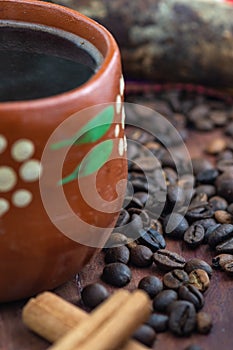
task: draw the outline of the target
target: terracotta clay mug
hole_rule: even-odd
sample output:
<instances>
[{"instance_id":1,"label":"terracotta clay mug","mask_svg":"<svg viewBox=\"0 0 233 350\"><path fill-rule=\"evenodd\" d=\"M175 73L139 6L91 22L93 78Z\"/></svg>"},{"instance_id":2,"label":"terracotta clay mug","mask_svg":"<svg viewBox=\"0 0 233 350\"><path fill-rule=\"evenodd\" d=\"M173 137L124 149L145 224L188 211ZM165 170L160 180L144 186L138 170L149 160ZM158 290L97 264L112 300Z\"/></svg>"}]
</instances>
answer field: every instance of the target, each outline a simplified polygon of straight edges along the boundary
<instances>
[{"instance_id":1,"label":"terracotta clay mug","mask_svg":"<svg viewBox=\"0 0 233 350\"><path fill-rule=\"evenodd\" d=\"M56 95L43 98L15 101L0 102L0 254L1 258L0 271L0 301L4 302L31 296L41 291L54 288L68 280L84 266L108 237L116 221L123 198L117 190L117 185L127 178L127 166L125 157L126 143L124 136L124 113L122 105L124 84L122 76L119 50L112 36L100 25L80 14L67 8L39 1L23 0L3 0L0 4L0 21L14 21L55 28L74 35L94 49L89 52L94 61L102 57L96 70L88 80L76 88Z\"/></svg>"}]
</instances>

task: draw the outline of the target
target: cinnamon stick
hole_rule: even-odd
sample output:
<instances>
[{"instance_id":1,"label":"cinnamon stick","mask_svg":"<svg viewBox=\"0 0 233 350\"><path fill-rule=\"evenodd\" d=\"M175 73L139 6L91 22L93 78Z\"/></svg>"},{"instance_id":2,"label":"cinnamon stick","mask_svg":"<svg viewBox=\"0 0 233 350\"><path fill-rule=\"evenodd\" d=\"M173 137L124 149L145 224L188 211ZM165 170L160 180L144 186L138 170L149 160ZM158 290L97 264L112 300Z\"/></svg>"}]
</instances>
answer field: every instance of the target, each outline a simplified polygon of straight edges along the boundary
<instances>
[{"instance_id":1,"label":"cinnamon stick","mask_svg":"<svg viewBox=\"0 0 233 350\"><path fill-rule=\"evenodd\" d=\"M52 343L56 341L84 320L90 320L91 316L84 311L52 293L48 292L44 292L35 298L31 298L24 308L22 316L24 324L30 329L47 340ZM121 347L121 350L144 350L149 349L133 340L129 340L125 345Z\"/></svg>"},{"instance_id":2,"label":"cinnamon stick","mask_svg":"<svg viewBox=\"0 0 233 350\"><path fill-rule=\"evenodd\" d=\"M92 313L92 315L88 321L84 321L72 330L54 345L49 350L73 350L77 349L82 350L88 350L92 349L99 350L115 350L120 347L145 320L149 317L150 311L150 301L145 292L138 290L131 294L123 303L119 303L117 309L112 306L117 298L117 296L113 296L102 306ZM112 317L104 317L109 311L110 307L114 311ZM92 332L90 333L87 332L88 326L91 328ZM85 336L81 335L85 332Z\"/></svg>"}]
</instances>

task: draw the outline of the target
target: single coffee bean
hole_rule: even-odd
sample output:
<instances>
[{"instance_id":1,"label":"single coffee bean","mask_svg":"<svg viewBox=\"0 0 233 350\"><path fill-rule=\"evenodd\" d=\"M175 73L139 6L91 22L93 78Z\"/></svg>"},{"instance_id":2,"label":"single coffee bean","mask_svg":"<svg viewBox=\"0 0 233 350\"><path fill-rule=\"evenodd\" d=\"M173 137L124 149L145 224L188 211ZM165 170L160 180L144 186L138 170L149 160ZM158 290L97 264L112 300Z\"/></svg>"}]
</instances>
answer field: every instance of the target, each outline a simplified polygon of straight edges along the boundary
<instances>
[{"instance_id":1,"label":"single coffee bean","mask_svg":"<svg viewBox=\"0 0 233 350\"><path fill-rule=\"evenodd\" d=\"M212 273L213 271L210 265L206 262L205 261L198 258L193 258L186 262L184 269L188 274L192 272L193 270L200 269L206 271L210 278L212 275Z\"/></svg>"},{"instance_id":2,"label":"single coffee bean","mask_svg":"<svg viewBox=\"0 0 233 350\"><path fill-rule=\"evenodd\" d=\"M212 327L212 319L210 315L208 313L204 312L198 312L197 315L197 328L198 332L202 334L206 334L209 333Z\"/></svg>"},{"instance_id":3,"label":"single coffee bean","mask_svg":"<svg viewBox=\"0 0 233 350\"><path fill-rule=\"evenodd\" d=\"M224 266L229 263L233 262L233 255L229 254L220 254L216 256L212 259L212 264L214 268L219 269L224 269Z\"/></svg>"},{"instance_id":4,"label":"single coffee bean","mask_svg":"<svg viewBox=\"0 0 233 350\"><path fill-rule=\"evenodd\" d=\"M227 201L223 198L219 196L212 196L214 197L210 198L209 203L214 211L221 210L226 210L228 205Z\"/></svg>"},{"instance_id":5,"label":"single coffee bean","mask_svg":"<svg viewBox=\"0 0 233 350\"><path fill-rule=\"evenodd\" d=\"M208 197L211 197L215 195L216 193L216 189L213 185L209 185L205 184L207 185L201 185L197 186L195 190L197 195L201 193L205 193Z\"/></svg>"},{"instance_id":6,"label":"single coffee bean","mask_svg":"<svg viewBox=\"0 0 233 350\"><path fill-rule=\"evenodd\" d=\"M200 269L195 269L197 270L193 270L189 275L189 283L195 287L202 292L204 292L208 289L210 282L208 274L204 270Z\"/></svg>"},{"instance_id":7,"label":"single coffee bean","mask_svg":"<svg viewBox=\"0 0 233 350\"><path fill-rule=\"evenodd\" d=\"M215 219L211 218L207 218L207 219L198 220L198 222L195 222L203 226L206 231L210 226L217 224L216 223Z\"/></svg>"},{"instance_id":8,"label":"single coffee bean","mask_svg":"<svg viewBox=\"0 0 233 350\"><path fill-rule=\"evenodd\" d=\"M214 216L216 220L216 221L222 224L229 224L233 223L233 216L231 214L224 210L218 210L216 211L215 212Z\"/></svg>"},{"instance_id":9,"label":"single coffee bean","mask_svg":"<svg viewBox=\"0 0 233 350\"><path fill-rule=\"evenodd\" d=\"M202 131L210 131L214 129L214 125L213 121L212 121L209 119L199 119L195 122L195 126L197 130Z\"/></svg>"},{"instance_id":10,"label":"single coffee bean","mask_svg":"<svg viewBox=\"0 0 233 350\"><path fill-rule=\"evenodd\" d=\"M217 228L221 226L221 224L213 224L215 225L211 225L206 229L204 238L203 243L206 244L208 243L209 237L214 231Z\"/></svg>"},{"instance_id":11,"label":"single coffee bean","mask_svg":"<svg viewBox=\"0 0 233 350\"><path fill-rule=\"evenodd\" d=\"M142 325L134 332L133 337L135 339L141 343L149 347L152 347L156 339L156 334L153 328L148 325Z\"/></svg>"},{"instance_id":12,"label":"single coffee bean","mask_svg":"<svg viewBox=\"0 0 233 350\"><path fill-rule=\"evenodd\" d=\"M202 294L197 288L192 285L188 285L186 286L181 286L178 291L179 298L190 302L195 306L196 310L200 310L204 305L204 298Z\"/></svg>"},{"instance_id":13,"label":"single coffee bean","mask_svg":"<svg viewBox=\"0 0 233 350\"><path fill-rule=\"evenodd\" d=\"M154 228L151 228L147 231L141 230L140 233L140 237L138 240L140 243L146 246L152 250L154 252L155 252L159 249L163 249L166 247L166 243L164 237L158 231L153 229Z\"/></svg>"},{"instance_id":14,"label":"single coffee bean","mask_svg":"<svg viewBox=\"0 0 233 350\"><path fill-rule=\"evenodd\" d=\"M196 178L197 182L204 184L213 184L216 179L217 178L219 174L218 170L213 168L214 169L208 169L201 172L197 174Z\"/></svg>"},{"instance_id":15,"label":"single coffee bean","mask_svg":"<svg viewBox=\"0 0 233 350\"><path fill-rule=\"evenodd\" d=\"M172 238L178 239L183 238L185 231L188 229L189 225L187 221L181 214L175 213L165 217L163 224L164 226L164 230L169 237Z\"/></svg>"},{"instance_id":16,"label":"single coffee bean","mask_svg":"<svg viewBox=\"0 0 233 350\"><path fill-rule=\"evenodd\" d=\"M169 184L174 185L176 184L178 176L174 169L166 167L163 170L165 174L166 180Z\"/></svg>"},{"instance_id":17,"label":"single coffee bean","mask_svg":"<svg viewBox=\"0 0 233 350\"><path fill-rule=\"evenodd\" d=\"M102 277L105 282L113 286L120 287L122 287L126 285L130 282L132 275L132 274L128 266L122 263L115 262L117 263L112 263L104 267Z\"/></svg>"},{"instance_id":18,"label":"single coffee bean","mask_svg":"<svg viewBox=\"0 0 233 350\"><path fill-rule=\"evenodd\" d=\"M205 205L195 209L188 209L188 210L185 216L190 223L191 221L191 223L197 220L202 220L207 219L212 217L214 213L213 209L208 205Z\"/></svg>"},{"instance_id":19,"label":"single coffee bean","mask_svg":"<svg viewBox=\"0 0 233 350\"><path fill-rule=\"evenodd\" d=\"M153 303L153 307L155 311L164 312L166 312L169 307L172 303L178 299L178 295L176 291L172 290L166 290L162 291L154 298Z\"/></svg>"},{"instance_id":20,"label":"single coffee bean","mask_svg":"<svg viewBox=\"0 0 233 350\"><path fill-rule=\"evenodd\" d=\"M207 206L208 204L208 197L206 193L198 193L200 194L196 194L194 198L192 200L189 206L189 210L191 210Z\"/></svg>"},{"instance_id":21,"label":"single coffee bean","mask_svg":"<svg viewBox=\"0 0 233 350\"><path fill-rule=\"evenodd\" d=\"M147 322L148 325L154 329L157 333L164 332L168 329L168 316L163 314L155 313L153 313L150 317L148 321Z\"/></svg>"},{"instance_id":22,"label":"single coffee bean","mask_svg":"<svg viewBox=\"0 0 233 350\"><path fill-rule=\"evenodd\" d=\"M233 276L233 261L226 263L223 268L223 269L228 275Z\"/></svg>"},{"instance_id":23,"label":"single coffee bean","mask_svg":"<svg viewBox=\"0 0 233 350\"><path fill-rule=\"evenodd\" d=\"M233 215L233 203L232 203L227 207L227 211L231 214Z\"/></svg>"},{"instance_id":24,"label":"single coffee bean","mask_svg":"<svg viewBox=\"0 0 233 350\"><path fill-rule=\"evenodd\" d=\"M148 172L152 171L160 166L160 162L154 157L150 156L145 156L147 157L140 157L135 159L132 168L133 171L137 171Z\"/></svg>"},{"instance_id":25,"label":"single coffee bean","mask_svg":"<svg viewBox=\"0 0 233 350\"><path fill-rule=\"evenodd\" d=\"M106 247L112 248L113 247L121 246L127 243L128 240L126 236L121 233L115 232L113 232L110 236L106 244Z\"/></svg>"},{"instance_id":26,"label":"single coffee bean","mask_svg":"<svg viewBox=\"0 0 233 350\"><path fill-rule=\"evenodd\" d=\"M191 345L185 348L184 350L203 350L203 348L198 345L194 344L192 345Z\"/></svg>"},{"instance_id":27,"label":"single coffee bean","mask_svg":"<svg viewBox=\"0 0 233 350\"><path fill-rule=\"evenodd\" d=\"M129 249L125 246L121 246L107 249L105 256L105 261L107 264L112 263L118 262L126 264L128 263L130 255Z\"/></svg>"},{"instance_id":28,"label":"single coffee bean","mask_svg":"<svg viewBox=\"0 0 233 350\"><path fill-rule=\"evenodd\" d=\"M219 126L219 127L223 126L227 123L228 117L226 112L224 111L218 110L214 110L213 112L212 110L209 116L210 118L213 122L215 126ZM219 146L220 148L221 144L219 141ZM223 139L218 139L221 140Z\"/></svg>"},{"instance_id":29,"label":"single coffee bean","mask_svg":"<svg viewBox=\"0 0 233 350\"><path fill-rule=\"evenodd\" d=\"M204 227L202 225L193 223L195 224L192 224L185 233L183 238L185 243L191 247L194 248L200 245L204 239L205 233Z\"/></svg>"},{"instance_id":30,"label":"single coffee bean","mask_svg":"<svg viewBox=\"0 0 233 350\"><path fill-rule=\"evenodd\" d=\"M186 262L184 258L178 254L165 249L161 249L156 252L153 256L155 264L161 269L165 271L169 271L175 269L183 269L185 265Z\"/></svg>"},{"instance_id":31,"label":"single coffee bean","mask_svg":"<svg viewBox=\"0 0 233 350\"><path fill-rule=\"evenodd\" d=\"M163 283L166 288L171 289L177 290L181 285L186 284L189 282L189 277L187 273L183 270L179 269L175 269L165 274L163 278Z\"/></svg>"},{"instance_id":32,"label":"single coffee bean","mask_svg":"<svg viewBox=\"0 0 233 350\"><path fill-rule=\"evenodd\" d=\"M109 297L109 293L106 288L102 285L98 283L92 283L94 284L90 284L84 287L81 293L81 297L83 302L85 306L91 309L95 308L96 307Z\"/></svg>"},{"instance_id":33,"label":"single coffee bean","mask_svg":"<svg viewBox=\"0 0 233 350\"><path fill-rule=\"evenodd\" d=\"M188 115L189 120L195 122L200 119L200 120L204 118L205 120L208 115L209 115L210 109L208 105L206 104L201 104L194 106L190 111Z\"/></svg>"},{"instance_id":34,"label":"single coffee bean","mask_svg":"<svg viewBox=\"0 0 233 350\"><path fill-rule=\"evenodd\" d=\"M233 159L224 159L217 162L217 169L221 172L223 173L232 172L233 168Z\"/></svg>"},{"instance_id":35,"label":"single coffee bean","mask_svg":"<svg viewBox=\"0 0 233 350\"><path fill-rule=\"evenodd\" d=\"M205 170L212 169L213 169L213 164L212 166L211 162L204 158L193 158L191 159L194 173L196 175L201 172Z\"/></svg>"},{"instance_id":36,"label":"single coffee bean","mask_svg":"<svg viewBox=\"0 0 233 350\"><path fill-rule=\"evenodd\" d=\"M194 307L193 304L187 301L175 301L171 306L170 310L169 325L169 329L174 333L180 336L184 336L188 335L195 329L196 323L196 312Z\"/></svg>"},{"instance_id":37,"label":"single coffee bean","mask_svg":"<svg viewBox=\"0 0 233 350\"><path fill-rule=\"evenodd\" d=\"M208 242L211 248L214 248L219 244L223 242L229 238L233 236L233 225L229 224L223 224L215 229L209 237Z\"/></svg>"},{"instance_id":38,"label":"single coffee bean","mask_svg":"<svg viewBox=\"0 0 233 350\"><path fill-rule=\"evenodd\" d=\"M232 237L230 238L229 238L225 241L217 245L215 248L218 253L222 253L233 254L233 237Z\"/></svg>"},{"instance_id":39,"label":"single coffee bean","mask_svg":"<svg viewBox=\"0 0 233 350\"><path fill-rule=\"evenodd\" d=\"M216 186L218 195L224 198L229 202L233 201L232 200L233 194L233 173L231 172L226 172L217 177Z\"/></svg>"},{"instance_id":40,"label":"single coffee bean","mask_svg":"<svg viewBox=\"0 0 233 350\"><path fill-rule=\"evenodd\" d=\"M217 162L224 160L231 160L233 159L233 155L232 151L228 150L226 150L218 154L217 158Z\"/></svg>"},{"instance_id":41,"label":"single coffee bean","mask_svg":"<svg viewBox=\"0 0 233 350\"><path fill-rule=\"evenodd\" d=\"M184 203L185 197L184 193L184 189L176 184L172 184L174 185L169 185L167 188L167 200L170 206L174 206L174 204L181 203L181 204Z\"/></svg>"},{"instance_id":42,"label":"single coffee bean","mask_svg":"<svg viewBox=\"0 0 233 350\"><path fill-rule=\"evenodd\" d=\"M136 247L131 249L130 254L130 260L132 264L138 267L146 267L151 265L153 260L153 253L148 247L141 245L137 245Z\"/></svg>"},{"instance_id":43,"label":"single coffee bean","mask_svg":"<svg viewBox=\"0 0 233 350\"><path fill-rule=\"evenodd\" d=\"M150 297L152 299L160 292L163 290L163 284L161 280L157 277L153 276L145 276L145 277L141 279L139 283L138 288L144 290Z\"/></svg>"},{"instance_id":44,"label":"single coffee bean","mask_svg":"<svg viewBox=\"0 0 233 350\"><path fill-rule=\"evenodd\" d=\"M217 154L225 150L227 146L227 143L225 139L223 138L216 138L212 140L211 140L207 146L206 148L206 152L209 154Z\"/></svg>"}]
</instances>

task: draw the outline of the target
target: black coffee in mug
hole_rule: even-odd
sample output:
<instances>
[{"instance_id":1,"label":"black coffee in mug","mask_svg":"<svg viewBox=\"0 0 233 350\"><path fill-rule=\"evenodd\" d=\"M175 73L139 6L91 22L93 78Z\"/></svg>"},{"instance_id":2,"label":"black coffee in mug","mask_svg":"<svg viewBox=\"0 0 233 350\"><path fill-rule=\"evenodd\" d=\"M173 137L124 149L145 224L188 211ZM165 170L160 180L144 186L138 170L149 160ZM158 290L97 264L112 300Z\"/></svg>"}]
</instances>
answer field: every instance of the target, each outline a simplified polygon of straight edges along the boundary
<instances>
[{"instance_id":1,"label":"black coffee in mug","mask_svg":"<svg viewBox=\"0 0 233 350\"><path fill-rule=\"evenodd\" d=\"M88 81L91 77L98 69L102 61L102 57L100 53L92 44L76 35L51 27L23 22L1 20L0 23L0 102L29 100L53 96L74 89Z\"/></svg>"}]
</instances>

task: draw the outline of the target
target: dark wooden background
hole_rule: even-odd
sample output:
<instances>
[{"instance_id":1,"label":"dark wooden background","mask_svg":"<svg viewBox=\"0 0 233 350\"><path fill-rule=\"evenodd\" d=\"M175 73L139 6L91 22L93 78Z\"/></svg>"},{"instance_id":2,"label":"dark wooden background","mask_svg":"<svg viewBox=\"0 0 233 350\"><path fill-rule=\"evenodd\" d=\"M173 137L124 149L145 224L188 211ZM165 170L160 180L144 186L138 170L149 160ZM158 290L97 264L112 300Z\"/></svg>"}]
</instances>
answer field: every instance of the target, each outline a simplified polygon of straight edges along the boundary
<instances>
[{"instance_id":1,"label":"dark wooden background","mask_svg":"<svg viewBox=\"0 0 233 350\"><path fill-rule=\"evenodd\" d=\"M214 272L209 290L206 293L206 301L204 310L212 314L214 325L212 331L208 336L195 334L188 338L177 338L168 332L158 335L157 341L155 342L154 349L161 350L183 350L188 345L195 343L203 346L203 350L231 350L233 346L233 280L226 276L220 272ZM0 305L0 350L43 350L47 348L49 344L41 338L27 330L21 320L21 312L25 301ZM99 253L84 269L77 278L54 291L70 302L77 304L80 297L80 291L85 285L99 280L104 266L102 253ZM211 263L211 253L205 244L199 249L192 251L188 250L183 243L168 240L168 248L180 253L187 258L194 257L204 258L207 262ZM200 155L208 140L213 138L216 134L203 134L193 133L189 138L188 145L191 155ZM133 290L137 285L140 278L145 275L150 274L160 275L155 266L145 269L139 269L133 268L133 278L127 289Z\"/></svg>"}]
</instances>

